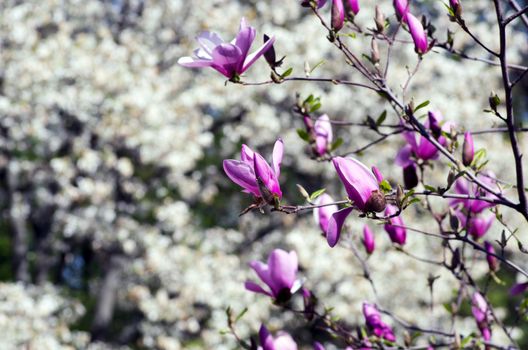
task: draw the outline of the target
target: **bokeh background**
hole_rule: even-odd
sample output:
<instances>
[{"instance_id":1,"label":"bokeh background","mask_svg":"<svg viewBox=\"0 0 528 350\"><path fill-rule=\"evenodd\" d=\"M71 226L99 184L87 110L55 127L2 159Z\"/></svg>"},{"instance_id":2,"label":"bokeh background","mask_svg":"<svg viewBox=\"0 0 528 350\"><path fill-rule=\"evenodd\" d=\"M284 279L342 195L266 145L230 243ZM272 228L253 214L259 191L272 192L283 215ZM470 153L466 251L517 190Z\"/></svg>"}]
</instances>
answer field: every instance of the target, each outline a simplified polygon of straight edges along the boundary
<instances>
[{"instance_id":1,"label":"bokeh background","mask_svg":"<svg viewBox=\"0 0 528 350\"><path fill-rule=\"evenodd\" d=\"M225 311L229 305L235 312L250 307L236 327L243 337L255 333L262 321L272 330L287 329L304 349L315 339L333 342L290 314L282 314L265 299L244 290L243 282L253 276L246 263L253 259L264 259L272 248L296 249L306 286L314 290L325 305L351 326L362 323L361 302L375 299L350 246L359 246L359 234L365 219L351 217L342 247L329 249L309 213L293 216L254 212L238 217L251 200L222 173L221 160L236 157L242 142L268 156L277 137L285 140L285 155L281 180L286 203L304 203L295 183L311 191L324 187L335 197L344 196L330 163L311 160L308 146L296 135L303 122L292 111L297 94L321 96L322 108L333 119L360 121L389 109L387 123L398 121L384 101L370 91L330 84L296 83L250 87L226 84L224 77L212 70L192 70L177 66L177 58L193 53L195 35L204 30L218 31L226 41L235 36L241 16L257 29L258 45L263 33L275 35L278 55L286 55L284 67L292 67L294 76L303 76L305 61L312 66L326 60L312 75L361 81L328 42L320 25L297 1L217 0L208 1L158 0L2 0L0 10L0 349L236 349L232 336L221 334L227 325ZM381 226L375 227L378 250L368 260L379 294L379 303L402 318L426 327L476 331L473 318L460 316L453 326L443 304L449 302L458 284L447 272L394 250ZM482 63L460 59L437 49L427 55L407 94L419 102L427 100L449 120L456 122L460 129L480 130L499 125L485 110L490 91L501 92L500 69ZM455 48L477 57L490 58L447 18L444 5L437 1L415 1L414 11L429 16L437 29L436 35L444 41L448 28L455 33ZM504 270L498 274L505 284L491 283L491 301L517 338L526 339L526 325L512 314L521 299L507 297L507 289L518 277ZM476 148L486 148L490 168L506 181L513 181L512 157L504 134L476 135ZM474 32L492 47L497 47L494 13L488 1L464 1L464 16ZM367 164L377 165L393 184L401 183L401 170L394 165L394 157L404 140L395 137L357 156ZM404 43L393 52L389 81L398 93L417 60L411 43ZM441 242L410 232L406 249L419 257L441 259ZM375 132L344 126L334 131L346 141L337 153L347 153L377 138ZM508 39L511 63L527 64L526 28L519 23ZM427 214L417 206L404 213L404 220L414 227L431 228ZM262 59L248 71L244 81L267 81L270 72ZM516 214L503 210L512 227L519 227L518 237L528 246L528 227ZM444 184L449 169L441 159L430 173L432 186ZM373 26L374 6L365 1L356 21L363 26ZM526 118L526 78L516 91L516 113ZM370 40L359 37L348 41L354 52L370 54ZM487 268L482 255L475 254L473 267L485 284ZM526 257L513 246L507 256L527 269ZM378 2L391 21L395 21L390 0ZM436 276L432 307L427 281L429 274ZM492 228L487 239L499 239L502 228L497 222ZM521 136L521 147L528 154L526 138ZM503 337L497 329L493 338L499 343ZM434 205L446 207L446 202L436 200Z\"/></svg>"}]
</instances>

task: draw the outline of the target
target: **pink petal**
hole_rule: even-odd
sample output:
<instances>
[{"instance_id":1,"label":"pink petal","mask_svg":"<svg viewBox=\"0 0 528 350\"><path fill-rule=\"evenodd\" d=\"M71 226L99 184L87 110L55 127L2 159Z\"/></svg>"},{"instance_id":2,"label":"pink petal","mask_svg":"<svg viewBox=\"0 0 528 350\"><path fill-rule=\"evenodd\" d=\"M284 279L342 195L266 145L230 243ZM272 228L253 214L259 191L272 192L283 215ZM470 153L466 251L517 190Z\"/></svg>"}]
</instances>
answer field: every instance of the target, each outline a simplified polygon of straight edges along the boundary
<instances>
[{"instance_id":1,"label":"pink petal","mask_svg":"<svg viewBox=\"0 0 528 350\"><path fill-rule=\"evenodd\" d=\"M190 57L182 57L178 59L177 63L183 66L193 68L197 68L208 67L212 66L213 62L209 60L198 59Z\"/></svg>"},{"instance_id":2,"label":"pink petal","mask_svg":"<svg viewBox=\"0 0 528 350\"><path fill-rule=\"evenodd\" d=\"M318 208L315 208L313 212L316 223L320 226L321 230L327 235L328 225L330 219L332 215L339 210L337 205L330 205ZM333 198L329 194L324 193L316 200L316 204L321 205L328 204L334 202Z\"/></svg>"},{"instance_id":3,"label":"pink petal","mask_svg":"<svg viewBox=\"0 0 528 350\"><path fill-rule=\"evenodd\" d=\"M341 231L344 223L347 216L352 212L353 208L349 207L350 208L345 208L338 211L333 214L330 219L328 225L328 229L326 233L327 235L327 241L330 247L334 247L337 243L340 237Z\"/></svg>"},{"instance_id":4,"label":"pink petal","mask_svg":"<svg viewBox=\"0 0 528 350\"><path fill-rule=\"evenodd\" d=\"M284 149L284 145L282 139L279 138L275 143L274 146L272 157L272 163L276 179L278 179L280 175L280 169L283 157Z\"/></svg>"},{"instance_id":5,"label":"pink petal","mask_svg":"<svg viewBox=\"0 0 528 350\"><path fill-rule=\"evenodd\" d=\"M410 157L411 157L411 153L412 149L411 150L411 145L405 145L405 146L401 148L396 156L395 161L396 164L404 168L412 164L413 164L413 162Z\"/></svg>"},{"instance_id":6,"label":"pink petal","mask_svg":"<svg viewBox=\"0 0 528 350\"><path fill-rule=\"evenodd\" d=\"M427 52L428 47L427 36L421 23L415 16L408 12L406 17L410 32L412 37L415 44L415 48L417 52L422 54Z\"/></svg>"},{"instance_id":7,"label":"pink petal","mask_svg":"<svg viewBox=\"0 0 528 350\"><path fill-rule=\"evenodd\" d=\"M205 31L206 32L203 32L198 36L196 38L202 49L210 56L212 56L212 53L215 48L216 47L220 45L225 42L221 39L221 38L217 33Z\"/></svg>"},{"instance_id":8,"label":"pink petal","mask_svg":"<svg viewBox=\"0 0 528 350\"><path fill-rule=\"evenodd\" d=\"M239 63L243 58L240 48L232 44L228 43L223 43L215 48L212 53L213 63L213 67L223 74L228 78L232 78L234 74L239 73L238 69Z\"/></svg>"},{"instance_id":9,"label":"pink petal","mask_svg":"<svg viewBox=\"0 0 528 350\"><path fill-rule=\"evenodd\" d=\"M258 261L250 261L249 265L257 274L260 279L267 285L271 288L272 288L273 283L271 277L268 265L262 262Z\"/></svg>"},{"instance_id":10,"label":"pink petal","mask_svg":"<svg viewBox=\"0 0 528 350\"><path fill-rule=\"evenodd\" d=\"M295 282L298 265L297 256L294 251L287 253L286 251L279 249L273 250L268 259L268 263L271 279L273 284L272 288L276 294L283 288L290 290L294 282Z\"/></svg>"},{"instance_id":11,"label":"pink petal","mask_svg":"<svg viewBox=\"0 0 528 350\"><path fill-rule=\"evenodd\" d=\"M261 286L252 281L248 281L250 280L246 281L244 285L245 285L246 290L248 290L253 292L263 294L272 297L272 295L268 292L264 290Z\"/></svg>"},{"instance_id":12,"label":"pink petal","mask_svg":"<svg viewBox=\"0 0 528 350\"><path fill-rule=\"evenodd\" d=\"M251 167L253 167L254 157L254 152L251 148L244 144L243 144L241 148L241 160L251 165Z\"/></svg>"},{"instance_id":13,"label":"pink petal","mask_svg":"<svg viewBox=\"0 0 528 350\"><path fill-rule=\"evenodd\" d=\"M273 44L275 40L275 37L271 37L268 41L261 46L258 50L251 54L246 57L242 68L241 73L245 72L252 64L270 48Z\"/></svg>"},{"instance_id":14,"label":"pink petal","mask_svg":"<svg viewBox=\"0 0 528 350\"><path fill-rule=\"evenodd\" d=\"M240 29L235 40L235 44L241 51L241 56L245 58L248 54L250 48L255 37L256 33L255 28L248 26L244 18L242 18L240 25ZM238 69L241 71L243 67L242 67L244 60L240 60Z\"/></svg>"},{"instance_id":15,"label":"pink petal","mask_svg":"<svg viewBox=\"0 0 528 350\"><path fill-rule=\"evenodd\" d=\"M260 196L260 192L257 185L255 178L255 174L252 168L248 164L241 161L228 159L223 161L223 166L224 170L227 175L232 181L240 186L244 189L258 197Z\"/></svg>"},{"instance_id":16,"label":"pink petal","mask_svg":"<svg viewBox=\"0 0 528 350\"><path fill-rule=\"evenodd\" d=\"M319 117L314 124L314 130L316 137L316 145L319 155L322 155L328 151L333 140L333 136L332 127L328 115L324 114Z\"/></svg>"},{"instance_id":17,"label":"pink petal","mask_svg":"<svg viewBox=\"0 0 528 350\"><path fill-rule=\"evenodd\" d=\"M353 158L349 157L345 158L341 157L334 157L333 163L340 178L343 183L350 198L360 210L365 210L365 204L372 194L373 191L379 190L379 185L377 180L373 173L364 164Z\"/></svg>"}]
</instances>

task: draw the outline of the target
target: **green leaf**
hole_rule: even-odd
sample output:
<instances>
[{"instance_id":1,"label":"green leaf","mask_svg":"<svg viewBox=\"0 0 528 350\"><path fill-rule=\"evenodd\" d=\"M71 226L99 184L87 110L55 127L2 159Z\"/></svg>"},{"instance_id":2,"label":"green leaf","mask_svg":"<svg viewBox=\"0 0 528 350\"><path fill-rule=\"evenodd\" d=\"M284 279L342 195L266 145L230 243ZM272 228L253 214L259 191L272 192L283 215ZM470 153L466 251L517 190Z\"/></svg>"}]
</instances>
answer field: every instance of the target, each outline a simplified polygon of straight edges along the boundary
<instances>
[{"instance_id":1,"label":"green leaf","mask_svg":"<svg viewBox=\"0 0 528 350\"><path fill-rule=\"evenodd\" d=\"M387 115L387 111L385 110L384 110L377 119L376 121L376 125L378 126L382 125L382 124L385 120Z\"/></svg>"},{"instance_id":2,"label":"green leaf","mask_svg":"<svg viewBox=\"0 0 528 350\"><path fill-rule=\"evenodd\" d=\"M281 78L285 78L292 74L293 68L291 67L289 68L285 71L285 72L281 74Z\"/></svg>"},{"instance_id":3,"label":"green leaf","mask_svg":"<svg viewBox=\"0 0 528 350\"><path fill-rule=\"evenodd\" d=\"M322 65L326 63L326 61L324 60L322 60L318 62L309 72L310 73L314 72L315 69Z\"/></svg>"},{"instance_id":4,"label":"green leaf","mask_svg":"<svg viewBox=\"0 0 528 350\"><path fill-rule=\"evenodd\" d=\"M333 142L330 148L330 151L333 151L340 147L344 142L344 140L340 137Z\"/></svg>"},{"instance_id":5,"label":"green leaf","mask_svg":"<svg viewBox=\"0 0 528 350\"><path fill-rule=\"evenodd\" d=\"M248 311L248 307L245 307L236 317L234 321L234 323L235 323L241 319L246 313Z\"/></svg>"},{"instance_id":6,"label":"green leaf","mask_svg":"<svg viewBox=\"0 0 528 350\"><path fill-rule=\"evenodd\" d=\"M316 111L321 107L321 103L320 102L316 102L318 103L313 104L310 109L309 112L311 113Z\"/></svg>"},{"instance_id":7,"label":"green leaf","mask_svg":"<svg viewBox=\"0 0 528 350\"><path fill-rule=\"evenodd\" d=\"M429 185L424 185L424 188L429 191L431 192L435 192L438 190L434 187Z\"/></svg>"},{"instance_id":8,"label":"green leaf","mask_svg":"<svg viewBox=\"0 0 528 350\"><path fill-rule=\"evenodd\" d=\"M420 202L420 199L418 198L413 198L407 203L406 203L405 207L407 207L415 203Z\"/></svg>"},{"instance_id":9,"label":"green leaf","mask_svg":"<svg viewBox=\"0 0 528 350\"><path fill-rule=\"evenodd\" d=\"M304 100L303 104L309 104L314 100L314 96L312 94L310 95Z\"/></svg>"},{"instance_id":10,"label":"green leaf","mask_svg":"<svg viewBox=\"0 0 528 350\"><path fill-rule=\"evenodd\" d=\"M383 180L380 184L380 186L381 190L385 193L389 193L392 189L391 185L390 184L387 180Z\"/></svg>"},{"instance_id":11,"label":"green leaf","mask_svg":"<svg viewBox=\"0 0 528 350\"><path fill-rule=\"evenodd\" d=\"M326 191L325 187L312 193L309 198L309 201L312 202Z\"/></svg>"},{"instance_id":12,"label":"green leaf","mask_svg":"<svg viewBox=\"0 0 528 350\"><path fill-rule=\"evenodd\" d=\"M444 303L443 306L448 313L452 314L453 312L451 306L451 304L449 303Z\"/></svg>"},{"instance_id":13,"label":"green leaf","mask_svg":"<svg viewBox=\"0 0 528 350\"><path fill-rule=\"evenodd\" d=\"M462 339L460 344L463 349L473 338L473 334L470 334Z\"/></svg>"},{"instance_id":14,"label":"green leaf","mask_svg":"<svg viewBox=\"0 0 528 350\"><path fill-rule=\"evenodd\" d=\"M305 141L310 142L310 136L306 130L300 128L296 130L299 137Z\"/></svg>"},{"instance_id":15,"label":"green leaf","mask_svg":"<svg viewBox=\"0 0 528 350\"><path fill-rule=\"evenodd\" d=\"M309 201L310 200L310 196L306 190L302 185L298 184L296 184L297 187L299 191L304 198Z\"/></svg>"},{"instance_id":16,"label":"green leaf","mask_svg":"<svg viewBox=\"0 0 528 350\"><path fill-rule=\"evenodd\" d=\"M418 111L420 109L425 107L429 105L430 101L428 100L427 100L423 102L417 106L414 110L414 112Z\"/></svg>"}]
</instances>

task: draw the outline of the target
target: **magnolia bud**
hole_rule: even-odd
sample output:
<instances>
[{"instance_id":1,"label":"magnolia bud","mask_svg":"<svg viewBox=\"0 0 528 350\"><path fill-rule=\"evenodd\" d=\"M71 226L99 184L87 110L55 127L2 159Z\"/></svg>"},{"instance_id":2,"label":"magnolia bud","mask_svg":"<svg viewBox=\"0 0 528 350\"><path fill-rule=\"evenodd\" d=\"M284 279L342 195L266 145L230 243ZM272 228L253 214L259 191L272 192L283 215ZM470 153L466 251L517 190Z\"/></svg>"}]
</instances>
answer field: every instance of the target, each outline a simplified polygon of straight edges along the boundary
<instances>
[{"instance_id":1,"label":"magnolia bud","mask_svg":"<svg viewBox=\"0 0 528 350\"><path fill-rule=\"evenodd\" d=\"M376 5L375 8L375 16L374 21L375 19L376 28L379 33L381 33L384 31L385 27L385 19L384 15L378 5Z\"/></svg>"},{"instance_id":2,"label":"magnolia bud","mask_svg":"<svg viewBox=\"0 0 528 350\"><path fill-rule=\"evenodd\" d=\"M451 208L449 211L449 221L451 229L455 232L458 232L459 226L459 220L457 216L453 211Z\"/></svg>"},{"instance_id":3,"label":"magnolia bud","mask_svg":"<svg viewBox=\"0 0 528 350\"><path fill-rule=\"evenodd\" d=\"M462 11L462 7L459 1L460 0L449 0L451 10L457 18L461 17Z\"/></svg>"},{"instance_id":4,"label":"magnolia bud","mask_svg":"<svg viewBox=\"0 0 528 350\"><path fill-rule=\"evenodd\" d=\"M499 263L497 259L493 254L495 254L495 251L491 243L485 240L484 244L487 255L486 254L486 259L488 263L489 269L494 272L498 271L499 269Z\"/></svg>"},{"instance_id":5,"label":"magnolia bud","mask_svg":"<svg viewBox=\"0 0 528 350\"><path fill-rule=\"evenodd\" d=\"M473 139L471 134L468 130L464 135L462 158L463 163L465 166L469 166L472 162L474 157L474 146Z\"/></svg>"},{"instance_id":6,"label":"magnolia bud","mask_svg":"<svg viewBox=\"0 0 528 350\"><path fill-rule=\"evenodd\" d=\"M371 195L365 204L365 210L369 212L381 212L385 210L386 204L386 200L385 195L378 190L374 191L373 191Z\"/></svg>"},{"instance_id":7,"label":"magnolia bud","mask_svg":"<svg viewBox=\"0 0 528 350\"><path fill-rule=\"evenodd\" d=\"M497 94L496 93L492 91L488 100L491 109L496 112L497 110L498 105L500 105L501 101Z\"/></svg>"},{"instance_id":8,"label":"magnolia bud","mask_svg":"<svg viewBox=\"0 0 528 350\"><path fill-rule=\"evenodd\" d=\"M411 189L417 186L419 182L419 181L416 169L416 165L413 163L403 168L403 173L404 185L406 189Z\"/></svg>"},{"instance_id":9,"label":"magnolia bud","mask_svg":"<svg viewBox=\"0 0 528 350\"><path fill-rule=\"evenodd\" d=\"M276 67L276 55L275 50L273 44L264 54L265 59L272 69ZM270 40L269 35L268 37L265 33L263 36L263 39L264 43L265 43Z\"/></svg>"},{"instance_id":10,"label":"magnolia bud","mask_svg":"<svg viewBox=\"0 0 528 350\"><path fill-rule=\"evenodd\" d=\"M395 198L397 206L401 209L402 205L403 205L404 193L402 188L399 184L397 187L396 196L396 198Z\"/></svg>"},{"instance_id":11,"label":"magnolia bud","mask_svg":"<svg viewBox=\"0 0 528 350\"><path fill-rule=\"evenodd\" d=\"M373 38L371 42L371 60L374 65L378 64L380 60L379 48L378 47L377 41Z\"/></svg>"},{"instance_id":12,"label":"magnolia bud","mask_svg":"<svg viewBox=\"0 0 528 350\"><path fill-rule=\"evenodd\" d=\"M460 262L460 251L458 247L457 247L453 253L451 261L451 269L454 270L459 266Z\"/></svg>"},{"instance_id":13,"label":"magnolia bud","mask_svg":"<svg viewBox=\"0 0 528 350\"><path fill-rule=\"evenodd\" d=\"M342 29L342 28L344 24L344 7L343 0L333 0L332 2L331 15L331 23L332 29L336 32L337 32Z\"/></svg>"}]
</instances>

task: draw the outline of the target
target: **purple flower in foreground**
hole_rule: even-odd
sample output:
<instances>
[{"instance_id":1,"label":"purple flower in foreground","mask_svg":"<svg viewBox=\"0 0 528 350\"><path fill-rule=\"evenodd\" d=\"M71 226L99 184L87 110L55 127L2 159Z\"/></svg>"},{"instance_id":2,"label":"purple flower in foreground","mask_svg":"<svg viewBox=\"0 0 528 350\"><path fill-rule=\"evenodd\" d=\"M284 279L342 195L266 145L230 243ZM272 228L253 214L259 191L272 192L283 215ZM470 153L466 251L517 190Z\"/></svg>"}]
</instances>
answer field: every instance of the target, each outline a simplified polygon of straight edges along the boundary
<instances>
[{"instance_id":1,"label":"purple flower in foreground","mask_svg":"<svg viewBox=\"0 0 528 350\"><path fill-rule=\"evenodd\" d=\"M289 252L279 249L274 249L270 254L268 258L267 264L259 261L251 261L249 265L256 273L261 280L267 285L269 290L265 290L259 285L251 281L245 281L245 288L251 291L267 295L281 302L289 300L292 294L296 292L301 286L300 282L296 277L298 266L298 260L297 255L294 250Z\"/></svg>"},{"instance_id":2,"label":"purple flower in foreground","mask_svg":"<svg viewBox=\"0 0 528 350\"><path fill-rule=\"evenodd\" d=\"M179 64L186 67L197 68L210 67L221 73L228 78L235 78L243 73L261 56L273 45L275 39L274 36L256 51L249 55L249 51L256 35L256 30L247 24L243 17L240 23L239 32L236 37L232 42L224 42L218 34L211 32L204 32L196 38L201 48L194 50L194 57L183 57L178 60Z\"/></svg>"},{"instance_id":3,"label":"purple flower in foreground","mask_svg":"<svg viewBox=\"0 0 528 350\"><path fill-rule=\"evenodd\" d=\"M427 35L423 27L421 22L413 15L409 11L406 15L406 20L408 24L410 32L414 42L415 46L415 51L420 54L425 54L428 50L428 46Z\"/></svg>"},{"instance_id":4,"label":"purple flower in foreground","mask_svg":"<svg viewBox=\"0 0 528 350\"><path fill-rule=\"evenodd\" d=\"M524 293L528 288L528 282L523 282L525 283L520 283L513 285L509 292L511 294L509 295L515 296Z\"/></svg>"},{"instance_id":5,"label":"purple flower in foreground","mask_svg":"<svg viewBox=\"0 0 528 350\"><path fill-rule=\"evenodd\" d=\"M276 198L280 200L282 195L278 179L280 174L280 166L282 162L283 154L283 141L280 139L275 142L273 151L272 160L273 169L260 154L255 152L246 145L242 145L241 156L241 160L228 159L223 161L223 167L225 172L230 179L244 189L243 192L250 193L259 198L263 198L267 203L272 204Z\"/></svg>"},{"instance_id":6,"label":"purple flower in foreground","mask_svg":"<svg viewBox=\"0 0 528 350\"><path fill-rule=\"evenodd\" d=\"M313 128L315 135L315 150L317 154L321 156L330 151L331 146L333 139L333 135L331 123L329 118L327 114L322 114L316 121Z\"/></svg>"},{"instance_id":7,"label":"purple flower in foreground","mask_svg":"<svg viewBox=\"0 0 528 350\"><path fill-rule=\"evenodd\" d=\"M476 321L478 327L485 341L489 341L491 338L491 331L489 325L489 308L487 303L483 296L479 292L474 292L472 299L472 313Z\"/></svg>"},{"instance_id":8,"label":"purple flower in foreground","mask_svg":"<svg viewBox=\"0 0 528 350\"><path fill-rule=\"evenodd\" d=\"M375 305L364 302L363 305L363 314L365 318L367 329L373 334L380 338L383 338L389 341L394 342L396 339L392 330L390 326L383 322L381 318L381 315Z\"/></svg>"},{"instance_id":9,"label":"purple flower in foreground","mask_svg":"<svg viewBox=\"0 0 528 350\"><path fill-rule=\"evenodd\" d=\"M378 180L375 174L363 164L354 158L349 157L345 158L341 157L334 157L333 163L350 199L357 208L364 212L380 212L384 210L386 205L385 197L380 190ZM328 244L332 247L336 245L339 239L343 225L347 216L351 213L353 207L346 207L332 214L328 224L327 233L326 231Z\"/></svg>"},{"instance_id":10,"label":"purple flower in foreground","mask_svg":"<svg viewBox=\"0 0 528 350\"><path fill-rule=\"evenodd\" d=\"M462 155L463 165L468 166L472 163L474 156L474 146L473 139L471 134L468 130L464 135L464 138Z\"/></svg>"},{"instance_id":11,"label":"purple flower in foreground","mask_svg":"<svg viewBox=\"0 0 528 350\"><path fill-rule=\"evenodd\" d=\"M367 224L365 225L363 229L363 238L362 242L368 254L372 254L375 248L375 241L374 234Z\"/></svg>"},{"instance_id":12,"label":"purple flower in foreground","mask_svg":"<svg viewBox=\"0 0 528 350\"><path fill-rule=\"evenodd\" d=\"M406 230L403 221L399 215L388 219L389 222L384 225L384 230L388 233L390 238L392 242L397 244L404 245L406 241ZM388 205L385 211L385 216L390 216L396 214L398 210L394 205Z\"/></svg>"},{"instance_id":13,"label":"purple flower in foreground","mask_svg":"<svg viewBox=\"0 0 528 350\"><path fill-rule=\"evenodd\" d=\"M319 208L315 208L313 211L314 218L316 222L320 227L326 237L328 230L328 225L332 215L333 214L338 211L338 206L334 204L335 205L327 205L325 204L329 204L335 202L331 196L325 193L318 198L316 202L317 205L326 205L324 206Z\"/></svg>"},{"instance_id":14,"label":"purple flower in foreground","mask_svg":"<svg viewBox=\"0 0 528 350\"><path fill-rule=\"evenodd\" d=\"M284 332L278 332L276 337L272 336L264 325L261 325L259 332L259 338L261 346L258 350L297 350L298 348L296 343L288 333Z\"/></svg>"}]
</instances>

